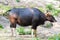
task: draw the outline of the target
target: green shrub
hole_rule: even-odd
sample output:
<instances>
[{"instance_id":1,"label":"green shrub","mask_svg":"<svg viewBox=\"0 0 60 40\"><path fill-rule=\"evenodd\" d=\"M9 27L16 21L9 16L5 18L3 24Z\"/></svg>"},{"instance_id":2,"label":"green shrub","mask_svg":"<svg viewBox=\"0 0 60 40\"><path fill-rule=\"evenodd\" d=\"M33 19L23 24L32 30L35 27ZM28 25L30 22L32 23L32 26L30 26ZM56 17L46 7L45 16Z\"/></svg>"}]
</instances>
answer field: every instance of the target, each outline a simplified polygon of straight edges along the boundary
<instances>
[{"instance_id":1,"label":"green shrub","mask_svg":"<svg viewBox=\"0 0 60 40\"><path fill-rule=\"evenodd\" d=\"M20 2L20 0L16 0L16 2Z\"/></svg>"},{"instance_id":2,"label":"green shrub","mask_svg":"<svg viewBox=\"0 0 60 40\"><path fill-rule=\"evenodd\" d=\"M56 35L49 37L48 40L60 40L60 34L56 34L58 35L54 34Z\"/></svg>"},{"instance_id":3,"label":"green shrub","mask_svg":"<svg viewBox=\"0 0 60 40\"><path fill-rule=\"evenodd\" d=\"M21 28L17 28L17 33L18 31L19 35L27 35L31 34L31 29L30 29L26 31L27 30L23 28L25 27L19 27Z\"/></svg>"},{"instance_id":4,"label":"green shrub","mask_svg":"<svg viewBox=\"0 0 60 40\"><path fill-rule=\"evenodd\" d=\"M20 35L26 34L24 32L24 28L22 27L18 28L17 27L17 31L19 34Z\"/></svg>"},{"instance_id":5,"label":"green shrub","mask_svg":"<svg viewBox=\"0 0 60 40\"><path fill-rule=\"evenodd\" d=\"M0 8L4 10L8 10L12 8L9 6L7 6L0 4Z\"/></svg>"},{"instance_id":6,"label":"green shrub","mask_svg":"<svg viewBox=\"0 0 60 40\"><path fill-rule=\"evenodd\" d=\"M52 24L48 24L50 23L46 24L46 28L51 28Z\"/></svg>"},{"instance_id":7,"label":"green shrub","mask_svg":"<svg viewBox=\"0 0 60 40\"><path fill-rule=\"evenodd\" d=\"M59 15L60 11L60 10L56 9L52 10L52 15L57 16Z\"/></svg>"},{"instance_id":8,"label":"green shrub","mask_svg":"<svg viewBox=\"0 0 60 40\"><path fill-rule=\"evenodd\" d=\"M47 10L53 10L54 8L52 4L47 4L46 6Z\"/></svg>"},{"instance_id":9,"label":"green shrub","mask_svg":"<svg viewBox=\"0 0 60 40\"><path fill-rule=\"evenodd\" d=\"M0 15L2 15L6 17L8 14L9 13L4 13L7 11L11 9L11 7L9 6L7 6L0 4L0 9L2 9L2 14L0 11L1 14Z\"/></svg>"},{"instance_id":10,"label":"green shrub","mask_svg":"<svg viewBox=\"0 0 60 40\"><path fill-rule=\"evenodd\" d=\"M46 7L46 9L51 11L52 13L52 15L57 16L59 15L60 11L59 9L55 9L52 4L47 4Z\"/></svg>"},{"instance_id":11,"label":"green shrub","mask_svg":"<svg viewBox=\"0 0 60 40\"><path fill-rule=\"evenodd\" d=\"M51 23L52 22L46 21L44 25L42 26L46 28L50 28L54 25Z\"/></svg>"},{"instance_id":12,"label":"green shrub","mask_svg":"<svg viewBox=\"0 0 60 40\"><path fill-rule=\"evenodd\" d=\"M26 35L32 34L31 33L31 29L27 29L26 31L26 28L24 32L25 34Z\"/></svg>"},{"instance_id":13,"label":"green shrub","mask_svg":"<svg viewBox=\"0 0 60 40\"><path fill-rule=\"evenodd\" d=\"M3 27L0 23L0 29L3 29Z\"/></svg>"},{"instance_id":14,"label":"green shrub","mask_svg":"<svg viewBox=\"0 0 60 40\"><path fill-rule=\"evenodd\" d=\"M36 37L34 38L30 39L32 40L40 40L40 38Z\"/></svg>"},{"instance_id":15,"label":"green shrub","mask_svg":"<svg viewBox=\"0 0 60 40\"><path fill-rule=\"evenodd\" d=\"M44 9L42 7L38 7L39 10L43 12L44 12Z\"/></svg>"}]
</instances>

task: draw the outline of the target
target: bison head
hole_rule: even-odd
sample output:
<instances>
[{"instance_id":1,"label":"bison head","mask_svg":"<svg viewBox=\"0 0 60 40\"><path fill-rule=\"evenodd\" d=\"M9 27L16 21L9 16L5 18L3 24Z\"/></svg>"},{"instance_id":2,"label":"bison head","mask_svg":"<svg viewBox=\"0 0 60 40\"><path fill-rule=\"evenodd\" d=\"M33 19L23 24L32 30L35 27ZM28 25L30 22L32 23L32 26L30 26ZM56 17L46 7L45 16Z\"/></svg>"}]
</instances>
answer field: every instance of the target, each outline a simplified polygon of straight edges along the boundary
<instances>
[{"instance_id":1,"label":"bison head","mask_svg":"<svg viewBox=\"0 0 60 40\"><path fill-rule=\"evenodd\" d=\"M56 22L56 20L53 15L50 14L50 12L48 12L44 15L46 15L46 19L51 22Z\"/></svg>"}]
</instances>

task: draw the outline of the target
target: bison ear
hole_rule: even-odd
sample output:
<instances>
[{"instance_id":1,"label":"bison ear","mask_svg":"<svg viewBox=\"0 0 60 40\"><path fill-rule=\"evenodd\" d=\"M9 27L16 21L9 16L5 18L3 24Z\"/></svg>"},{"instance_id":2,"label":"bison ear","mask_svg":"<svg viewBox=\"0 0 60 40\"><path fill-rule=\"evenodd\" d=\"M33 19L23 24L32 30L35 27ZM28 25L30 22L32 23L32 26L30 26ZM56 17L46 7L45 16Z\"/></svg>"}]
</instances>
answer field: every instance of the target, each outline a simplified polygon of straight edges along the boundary
<instances>
[{"instance_id":1,"label":"bison ear","mask_svg":"<svg viewBox=\"0 0 60 40\"><path fill-rule=\"evenodd\" d=\"M45 15L48 16L52 15L51 14L50 10L49 12L48 10Z\"/></svg>"}]
</instances>

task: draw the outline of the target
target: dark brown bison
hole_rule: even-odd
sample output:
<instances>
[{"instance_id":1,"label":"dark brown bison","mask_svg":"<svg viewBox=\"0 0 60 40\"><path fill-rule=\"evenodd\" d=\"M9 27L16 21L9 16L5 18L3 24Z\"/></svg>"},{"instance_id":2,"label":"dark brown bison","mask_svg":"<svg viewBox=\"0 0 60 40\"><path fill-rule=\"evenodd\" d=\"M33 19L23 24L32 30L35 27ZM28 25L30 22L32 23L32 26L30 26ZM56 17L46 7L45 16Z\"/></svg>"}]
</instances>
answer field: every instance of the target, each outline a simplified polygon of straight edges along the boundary
<instances>
[{"instance_id":1,"label":"dark brown bison","mask_svg":"<svg viewBox=\"0 0 60 40\"><path fill-rule=\"evenodd\" d=\"M45 14L38 9L36 8L14 8L10 10L9 11L8 15L9 14L8 18L9 16L10 23L10 27L16 29L14 28L16 28L16 24L20 25L21 26L27 26L31 25L33 30L32 31L33 31L34 29L35 34L35 38L37 36L36 33L37 26L41 25L42 24L43 25L45 21L56 22L55 18L50 14L48 12ZM13 29L12 30L12 36L13 34ZM33 32L32 32L32 36L33 36Z\"/></svg>"}]
</instances>

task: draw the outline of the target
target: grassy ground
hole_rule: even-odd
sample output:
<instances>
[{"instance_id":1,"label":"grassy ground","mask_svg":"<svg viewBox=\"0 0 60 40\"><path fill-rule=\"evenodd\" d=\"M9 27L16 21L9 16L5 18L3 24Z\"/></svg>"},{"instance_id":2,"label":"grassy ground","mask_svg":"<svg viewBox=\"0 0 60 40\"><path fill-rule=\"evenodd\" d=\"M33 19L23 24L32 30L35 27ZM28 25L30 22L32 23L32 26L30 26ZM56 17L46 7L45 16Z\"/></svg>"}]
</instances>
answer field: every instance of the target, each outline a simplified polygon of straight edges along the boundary
<instances>
[{"instance_id":1,"label":"grassy ground","mask_svg":"<svg viewBox=\"0 0 60 40\"><path fill-rule=\"evenodd\" d=\"M0 40L45 40L47 39L42 39L30 38L22 38L21 36L16 38L16 37L4 36L0 36Z\"/></svg>"},{"instance_id":2,"label":"grassy ground","mask_svg":"<svg viewBox=\"0 0 60 40\"><path fill-rule=\"evenodd\" d=\"M5 30L7 29L3 29L1 30L0 31L0 40L44 40L46 39L36 38L33 37L33 39L31 35L19 35L15 37L14 35L12 38L11 34L12 33Z\"/></svg>"}]
</instances>

